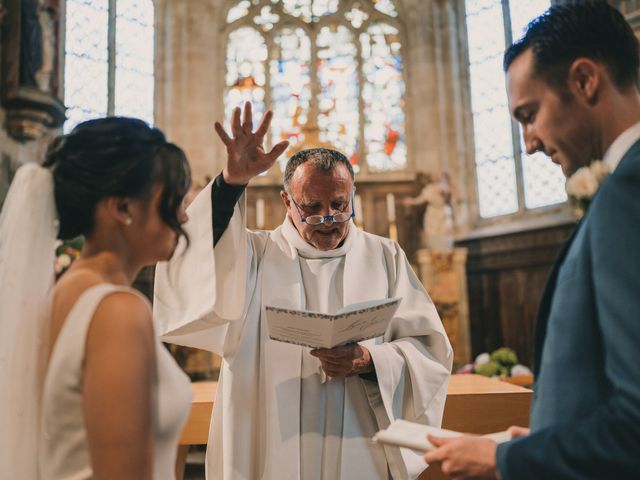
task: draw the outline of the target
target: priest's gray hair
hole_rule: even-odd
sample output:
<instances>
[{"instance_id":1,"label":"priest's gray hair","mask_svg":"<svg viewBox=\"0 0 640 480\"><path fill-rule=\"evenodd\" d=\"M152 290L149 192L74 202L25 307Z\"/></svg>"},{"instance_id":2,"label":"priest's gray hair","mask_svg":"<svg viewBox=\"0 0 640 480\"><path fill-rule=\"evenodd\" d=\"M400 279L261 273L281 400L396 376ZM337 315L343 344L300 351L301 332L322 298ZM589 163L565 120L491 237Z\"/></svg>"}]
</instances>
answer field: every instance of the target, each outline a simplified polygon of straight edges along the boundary
<instances>
[{"instance_id":1,"label":"priest's gray hair","mask_svg":"<svg viewBox=\"0 0 640 480\"><path fill-rule=\"evenodd\" d=\"M339 164L344 164L347 168L352 178L355 182L355 174L351 164L345 155L335 150L324 148L314 148L302 150L294 154L288 161L285 170L283 183L285 192L289 192L289 185L295 171L299 165L311 160L315 167L327 172L332 170Z\"/></svg>"}]
</instances>

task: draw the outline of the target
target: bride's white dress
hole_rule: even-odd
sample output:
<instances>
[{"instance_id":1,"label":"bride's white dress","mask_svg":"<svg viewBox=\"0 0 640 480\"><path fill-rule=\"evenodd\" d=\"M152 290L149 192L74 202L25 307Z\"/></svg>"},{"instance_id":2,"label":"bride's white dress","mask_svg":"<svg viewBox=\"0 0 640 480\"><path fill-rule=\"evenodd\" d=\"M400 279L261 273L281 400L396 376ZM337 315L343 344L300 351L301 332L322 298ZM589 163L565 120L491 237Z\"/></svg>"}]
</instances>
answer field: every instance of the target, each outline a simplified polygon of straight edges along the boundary
<instances>
[{"instance_id":1,"label":"bride's white dress","mask_svg":"<svg viewBox=\"0 0 640 480\"><path fill-rule=\"evenodd\" d=\"M147 299L132 289L108 284L99 284L88 289L79 297L69 314L56 341L48 366L44 388L42 406L42 432L39 453L40 478L50 480L84 480L93 478L83 411L83 367L87 332L95 311L102 299L113 292L128 291ZM175 464L178 439L189 412L191 401L191 389L188 377L182 371L158 339L156 346L157 363L157 374L153 384L152 402L153 454L153 480L173 480L175 476Z\"/></svg>"}]
</instances>

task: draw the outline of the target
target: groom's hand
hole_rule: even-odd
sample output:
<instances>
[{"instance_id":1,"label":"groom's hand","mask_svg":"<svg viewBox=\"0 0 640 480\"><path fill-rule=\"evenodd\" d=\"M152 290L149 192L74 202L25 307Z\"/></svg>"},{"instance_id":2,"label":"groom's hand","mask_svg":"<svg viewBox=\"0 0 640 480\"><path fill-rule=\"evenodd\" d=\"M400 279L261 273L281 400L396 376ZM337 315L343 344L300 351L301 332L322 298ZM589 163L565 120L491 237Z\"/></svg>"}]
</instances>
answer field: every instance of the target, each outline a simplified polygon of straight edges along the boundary
<instances>
[{"instance_id":1,"label":"groom's hand","mask_svg":"<svg viewBox=\"0 0 640 480\"><path fill-rule=\"evenodd\" d=\"M329 349L322 348L311 350L311 354L319 359L326 374L331 378L346 377L358 374L364 374L373 372L374 368L372 359L368 349L358 344L350 344Z\"/></svg>"},{"instance_id":2,"label":"groom's hand","mask_svg":"<svg viewBox=\"0 0 640 480\"><path fill-rule=\"evenodd\" d=\"M234 108L231 124L231 137L225 130L219 122L215 122L215 130L227 149L227 164L223 171L223 178L226 183L234 185L246 185L254 177L268 170L289 145L287 141L279 142L268 154L263 147L264 138L268 130L273 115L270 110L264 115L260 125L257 130L253 133L253 124L251 102L246 102L244 108L244 118L242 123L240 108Z\"/></svg>"}]
</instances>

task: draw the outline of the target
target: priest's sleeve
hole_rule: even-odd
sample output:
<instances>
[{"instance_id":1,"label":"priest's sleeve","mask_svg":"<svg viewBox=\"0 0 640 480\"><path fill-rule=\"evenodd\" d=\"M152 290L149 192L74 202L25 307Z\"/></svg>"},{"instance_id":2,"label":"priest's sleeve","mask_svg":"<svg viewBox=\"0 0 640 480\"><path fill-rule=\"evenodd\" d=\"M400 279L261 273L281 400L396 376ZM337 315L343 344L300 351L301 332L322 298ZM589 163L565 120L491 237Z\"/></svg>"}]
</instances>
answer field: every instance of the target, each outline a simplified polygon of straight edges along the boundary
<instances>
[{"instance_id":1,"label":"priest's sleeve","mask_svg":"<svg viewBox=\"0 0 640 480\"><path fill-rule=\"evenodd\" d=\"M217 221L211 204L213 181L208 186L199 193L187 210L189 218L184 228L189 237L189 243L182 237L172 258L167 262L159 262L156 268L154 295L154 319L158 333L167 342L203 349L224 355L234 348L227 340L229 330L241 329L255 280L256 263L251 235L246 229L244 194L234 206L230 217L223 209L219 214L224 219ZM219 239L213 236L216 228Z\"/></svg>"},{"instance_id":2,"label":"priest's sleeve","mask_svg":"<svg viewBox=\"0 0 640 480\"><path fill-rule=\"evenodd\" d=\"M394 242L390 242L384 250L390 279L389 297L401 297L402 301L384 337L384 342L373 346L369 349L374 362L377 381L363 380L369 401L375 415L379 428L385 428L396 418L439 427L441 423L453 359L453 352L436 309L410 265L402 249ZM415 478L426 468L422 454L408 450L385 446L385 454L394 479Z\"/></svg>"}]
</instances>

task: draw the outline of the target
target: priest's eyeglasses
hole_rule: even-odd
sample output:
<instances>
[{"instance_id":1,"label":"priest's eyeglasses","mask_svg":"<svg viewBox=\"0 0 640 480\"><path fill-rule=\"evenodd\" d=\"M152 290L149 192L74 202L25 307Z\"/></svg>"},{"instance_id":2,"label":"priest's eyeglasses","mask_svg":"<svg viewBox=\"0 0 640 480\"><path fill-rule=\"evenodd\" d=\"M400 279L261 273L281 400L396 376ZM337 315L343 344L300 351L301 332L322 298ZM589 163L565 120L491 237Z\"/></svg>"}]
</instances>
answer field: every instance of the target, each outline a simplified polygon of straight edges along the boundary
<instances>
[{"instance_id":1,"label":"priest's eyeglasses","mask_svg":"<svg viewBox=\"0 0 640 480\"><path fill-rule=\"evenodd\" d=\"M296 208L302 222L312 226L317 226L323 224L331 225L334 223L342 223L346 222L355 216L353 203L353 192L350 200L351 208L351 212L341 211L332 215L315 215L303 216L300 208L291 195L292 194L286 193Z\"/></svg>"}]
</instances>

